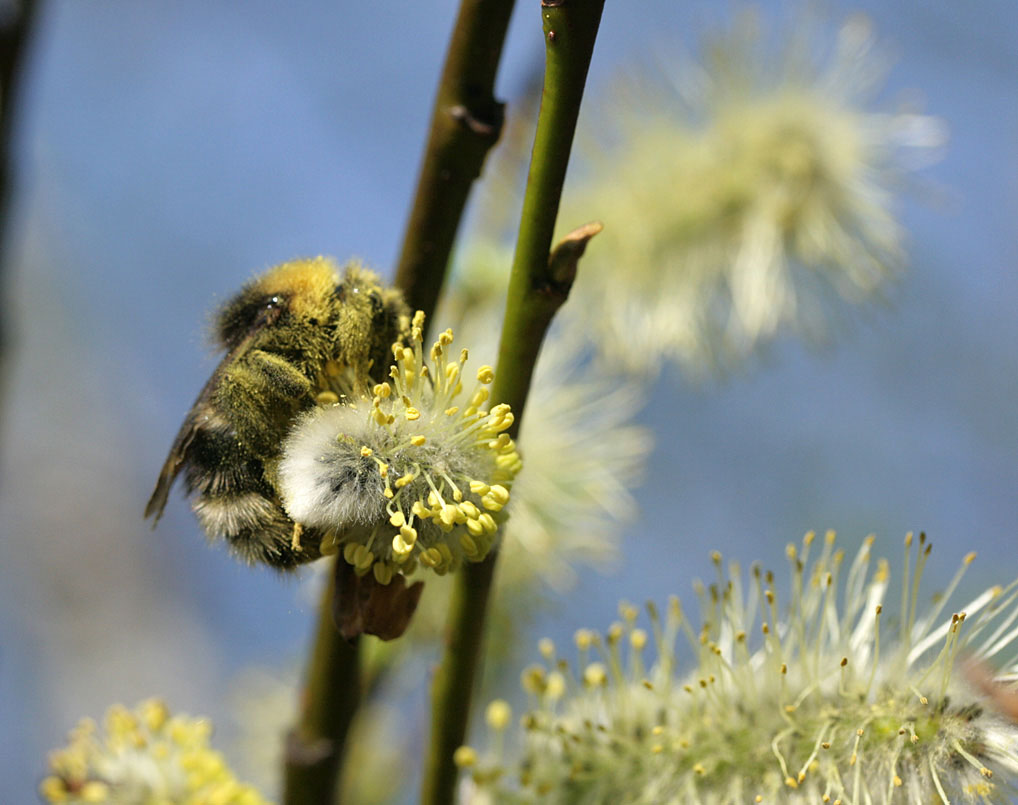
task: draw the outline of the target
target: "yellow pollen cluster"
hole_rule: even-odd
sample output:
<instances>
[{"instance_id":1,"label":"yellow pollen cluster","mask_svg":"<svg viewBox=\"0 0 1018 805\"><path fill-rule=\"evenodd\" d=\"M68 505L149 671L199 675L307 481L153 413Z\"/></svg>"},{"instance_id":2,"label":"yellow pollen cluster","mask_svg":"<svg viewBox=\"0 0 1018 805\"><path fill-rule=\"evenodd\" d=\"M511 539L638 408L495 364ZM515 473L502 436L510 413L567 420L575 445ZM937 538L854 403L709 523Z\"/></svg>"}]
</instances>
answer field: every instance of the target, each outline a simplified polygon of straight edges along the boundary
<instances>
[{"instance_id":1,"label":"yellow pollen cluster","mask_svg":"<svg viewBox=\"0 0 1018 805\"><path fill-rule=\"evenodd\" d=\"M413 318L410 345L393 344L394 362L389 371L390 380L373 386L366 439L373 444L360 447L360 456L374 460L380 480L389 530L384 525L374 528L366 541L347 541L342 556L361 573L372 572L378 582L387 585L395 573L411 574L420 564L442 575L458 566L462 560L481 561L493 547L503 508L509 503L512 480L523 466L514 441L507 432L515 422L510 406L502 403L487 409L494 372L487 364L477 370L473 387L468 391L464 385L467 349L461 350L457 360L449 356L454 333L447 328L432 346L426 362L422 348L424 316L420 311Z\"/></svg>"},{"instance_id":2,"label":"yellow pollen cluster","mask_svg":"<svg viewBox=\"0 0 1018 805\"><path fill-rule=\"evenodd\" d=\"M101 803L127 801L135 802L214 803L218 805L266 805L266 801L252 787L238 782L219 753L208 747L211 728L209 721L171 715L164 702L154 699L142 702L132 711L121 705L114 705L106 715L103 733L92 719L84 719L70 732L68 746L51 753L49 760L50 774L40 783L40 794L49 803Z\"/></svg>"}]
</instances>

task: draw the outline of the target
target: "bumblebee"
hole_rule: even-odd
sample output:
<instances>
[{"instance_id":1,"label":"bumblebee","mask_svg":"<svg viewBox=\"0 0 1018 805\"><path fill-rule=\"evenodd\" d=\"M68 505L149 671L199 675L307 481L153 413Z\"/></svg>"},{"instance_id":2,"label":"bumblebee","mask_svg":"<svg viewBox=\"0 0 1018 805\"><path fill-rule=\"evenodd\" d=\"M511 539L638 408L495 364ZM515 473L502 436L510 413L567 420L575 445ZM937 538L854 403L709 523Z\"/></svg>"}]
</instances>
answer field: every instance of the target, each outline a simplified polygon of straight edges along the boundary
<instances>
[{"instance_id":1,"label":"bumblebee","mask_svg":"<svg viewBox=\"0 0 1018 805\"><path fill-rule=\"evenodd\" d=\"M382 381L391 359L390 346L404 337L409 327L408 312L399 291L384 287L374 273L353 262L341 270L332 261L322 257L285 262L247 283L215 316L213 334L216 346L227 352L197 398L177 434L144 513L158 523L177 475L181 474L201 526L211 540L224 539L235 554L249 563L262 562L283 569L318 558L324 533L296 525L283 510L274 480L282 443L296 417L320 401L337 401L329 379L349 372L361 382Z\"/></svg>"}]
</instances>

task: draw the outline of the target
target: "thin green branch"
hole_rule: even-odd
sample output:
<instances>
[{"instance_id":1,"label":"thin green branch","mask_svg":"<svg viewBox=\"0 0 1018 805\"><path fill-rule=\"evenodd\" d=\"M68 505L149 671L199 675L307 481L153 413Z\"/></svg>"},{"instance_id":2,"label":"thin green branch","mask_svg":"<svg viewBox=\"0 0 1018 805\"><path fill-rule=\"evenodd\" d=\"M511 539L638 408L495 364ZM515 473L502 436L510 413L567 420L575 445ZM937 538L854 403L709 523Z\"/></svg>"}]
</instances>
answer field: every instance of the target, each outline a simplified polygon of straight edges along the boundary
<instances>
[{"instance_id":1,"label":"thin green branch","mask_svg":"<svg viewBox=\"0 0 1018 805\"><path fill-rule=\"evenodd\" d=\"M599 224L574 235L551 255L551 243L579 109L605 0L543 0L542 9L546 47L546 67L542 100L510 283L492 402L509 402L516 416L511 435L516 435L542 340L553 317L569 293L578 258L587 240L599 231ZM422 805L446 805L454 801L457 773L452 754L465 740L474 683L478 675L486 614L497 556L493 551L482 563L466 565L457 575L449 613L447 646L432 685L432 726L421 799Z\"/></svg>"},{"instance_id":2,"label":"thin green branch","mask_svg":"<svg viewBox=\"0 0 1018 805\"><path fill-rule=\"evenodd\" d=\"M549 262L549 255L569 156L590 60L605 0L572 1L542 0L542 14L546 44L546 72L540 113L511 276L492 399L511 404L518 428L544 332L570 290L572 278L553 275Z\"/></svg>"},{"instance_id":3,"label":"thin green branch","mask_svg":"<svg viewBox=\"0 0 1018 805\"><path fill-rule=\"evenodd\" d=\"M494 98L494 81L515 0L462 0L448 50L433 109L429 137L396 271L396 284L402 288L412 309L421 309L430 318L438 299L455 237L473 181L479 176L486 156L499 138L504 118L504 105Z\"/></svg>"},{"instance_id":4,"label":"thin green branch","mask_svg":"<svg viewBox=\"0 0 1018 805\"><path fill-rule=\"evenodd\" d=\"M334 801L338 776L344 752L346 736L359 704L359 642L347 643L340 635L331 616L336 587L336 571L342 558L332 558L333 566L319 609L319 621L308 668L299 721L287 738L283 800L284 805L327 805Z\"/></svg>"}]
</instances>

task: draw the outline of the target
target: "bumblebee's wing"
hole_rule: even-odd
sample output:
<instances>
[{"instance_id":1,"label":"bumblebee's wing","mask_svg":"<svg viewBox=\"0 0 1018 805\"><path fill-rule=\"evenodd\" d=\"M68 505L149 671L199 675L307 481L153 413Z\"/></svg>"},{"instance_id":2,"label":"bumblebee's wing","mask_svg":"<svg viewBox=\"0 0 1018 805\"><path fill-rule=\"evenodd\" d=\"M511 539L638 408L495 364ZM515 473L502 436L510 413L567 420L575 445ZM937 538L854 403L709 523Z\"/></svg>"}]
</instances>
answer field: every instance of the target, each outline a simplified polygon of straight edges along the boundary
<instances>
[{"instance_id":1,"label":"bumblebee's wing","mask_svg":"<svg viewBox=\"0 0 1018 805\"><path fill-rule=\"evenodd\" d=\"M224 366L234 359L241 346L227 354L219 364L203 388L184 421L172 445L168 456L162 468L155 487L145 509L144 518L154 517L153 527L158 523L167 502L170 491L177 476L188 460L188 453L200 425L210 414L212 397L220 379Z\"/></svg>"},{"instance_id":2,"label":"bumblebee's wing","mask_svg":"<svg viewBox=\"0 0 1018 805\"><path fill-rule=\"evenodd\" d=\"M278 313L273 312L257 319L246 335L220 362L198 396L183 423L174 441L144 512L145 518L154 517L153 527L158 523L167 502L171 488L177 476L189 459L189 451L199 429L215 412L213 397L225 369L248 349L260 331L265 327L275 322Z\"/></svg>"}]
</instances>

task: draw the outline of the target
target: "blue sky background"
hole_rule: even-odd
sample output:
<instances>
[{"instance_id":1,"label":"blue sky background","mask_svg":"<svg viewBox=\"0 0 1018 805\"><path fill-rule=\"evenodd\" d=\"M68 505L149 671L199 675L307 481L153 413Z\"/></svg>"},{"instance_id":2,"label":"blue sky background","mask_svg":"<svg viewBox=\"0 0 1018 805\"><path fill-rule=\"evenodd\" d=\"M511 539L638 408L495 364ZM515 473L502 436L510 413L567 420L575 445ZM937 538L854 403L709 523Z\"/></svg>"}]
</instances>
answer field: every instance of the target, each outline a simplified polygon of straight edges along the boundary
<instances>
[{"instance_id":1,"label":"blue sky background","mask_svg":"<svg viewBox=\"0 0 1018 805\"><path fill-rule=\"evenodd\" d=\"M284 665L303 650L313 618L294 581L239 565L222 551L207 549L185 503L176 496L155 534L140 518L144 503L179 422L215 363L203 340L207 311L257 270L301 254L359 255L387 274L395 260L455 3L236 3L55 0L43 3L18 130L19 183L2 310L14 335L0 441L0 771L0 801L32 802L46 754L80 715L100 715L108 704L160 693L176 708L228 721L226 694L237 671L249 665ZM608 578L589 572L534 629L565 641L578 626L607 627L619 598L661 600L711 572L708 550L781 567L783 546L809 529L836 528L850 546L872 531L895 560L905 531L926 529L935 545L930 577L943 582L969 549L981 553L969 576L970 589L1018 575L1018 237L1018 8L1009 0L937 3L826 3L832 25L854 10L865 11L896 58L885 98L915 97L950 126L949 149L900 208L910 236L910 270L889 308L872 310L829 350L781 342L753 370L718 384L690 387L678 375L663 378L642 419L657 432L657 448L639 495L642 517L625 533L624 558ZM608 1L591 75L591 93L654 52L666 53L729 15L708 1ZM499 96L514 98L542 50L537 1L517 7L499 82ZM790 20L787 4L767 3L766 15Z\"/></svg>"}]
</instances>

